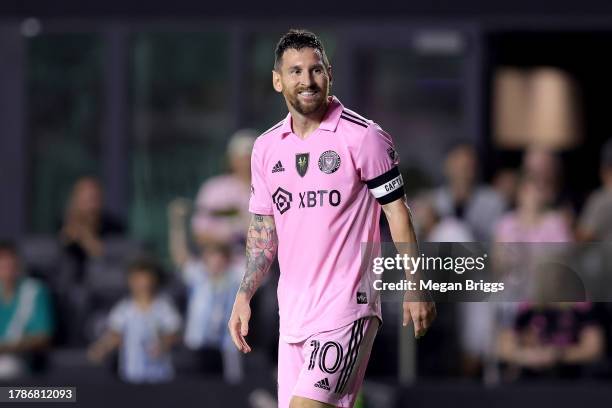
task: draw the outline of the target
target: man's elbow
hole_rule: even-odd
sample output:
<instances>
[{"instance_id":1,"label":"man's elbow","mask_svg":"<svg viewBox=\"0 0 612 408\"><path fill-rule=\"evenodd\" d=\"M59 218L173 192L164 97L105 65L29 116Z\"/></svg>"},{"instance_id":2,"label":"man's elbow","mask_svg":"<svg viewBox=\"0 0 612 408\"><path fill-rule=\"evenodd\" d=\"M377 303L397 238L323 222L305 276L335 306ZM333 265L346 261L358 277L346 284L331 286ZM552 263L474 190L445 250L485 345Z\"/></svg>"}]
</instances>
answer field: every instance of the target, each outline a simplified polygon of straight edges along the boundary
<instances>
[{"instance_id":1,"label":"man's elbow","mask_svg":"<svg viewBox=\"0 0 612 408\"><path fill-rule=\"evenodd\" d=\"M404 199L399 199L391 203L383 205L382 207L386 217L390 224L393 223L398 223L402 225L408 224L411 218L410 215L410 211Z\"/></svg>"}]
</instances>

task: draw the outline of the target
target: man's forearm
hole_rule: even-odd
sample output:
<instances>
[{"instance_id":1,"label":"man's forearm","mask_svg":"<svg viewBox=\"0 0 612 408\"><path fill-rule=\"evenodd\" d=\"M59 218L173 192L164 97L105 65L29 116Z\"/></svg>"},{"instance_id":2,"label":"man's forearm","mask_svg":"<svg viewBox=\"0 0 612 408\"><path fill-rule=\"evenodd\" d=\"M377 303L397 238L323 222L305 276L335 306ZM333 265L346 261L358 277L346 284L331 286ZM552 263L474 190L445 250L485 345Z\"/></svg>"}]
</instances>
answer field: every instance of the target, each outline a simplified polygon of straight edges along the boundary
<instances>
[{"instance_id":1,"label":"man's forearm","mask_svg":"<svg viewBox=\"0 0 612 408\"><path fill-rule=\"evenodd\" d=\"M254 294L269 271L275 257L278 246L278 241L273 216L253 215L248 230L246 246L246 257L247 259L246 270L239 289L238 295L243 295L250 299Z\"/></svg>"},{"instance_id":2,"label":"man's forearm","mask_svg":"<svg viewBox=\"0 0 612 408\"><path fill-rule=\"evenodd\" d=\"M411 212L404 200L399 200L383 207L389 225L392 238L399 255L406 255L411 258L419 256L419 251L418 244ZM424 278L422 270L413 271L406 268L406 280L414 282L418 282ZM414 290L409 293L415 298L409 300L430 300L431 298L428 292L424 291Z\"/></svg>"},{"instance_id":3,"label":"man's forearm","mask_svg":"<svg viewBox=\"0 0 612 408\"><path fill-rule=\"evenodd\" d=\"M399 243L401 245L409 244L411 252L418 253L417 237L415 232L411 212L405 203L400 204L406 209L403 211L396 210L389 214L388 217L392 238L397 247ZM398 251L406 251L406 249L398 247Z\"/></svg>"},{"instance_id":4,"label":"man's forearm","mask_svg":"<svg viewBox=\"0 0 612 408\"><path fill-rule=\"evenodd\" d=\"M418 255L418 244L410 210L404 200L399 200L383 207L390 229L392 238L397 250L401 255L405 254L412 257ZM408 276L410 271L406 271Z\"/></svg>"},{"instance_id":5,"label":"man's forearm","mask_svg":"<svg viewBox=\"0 0 612 408\"><path fill-rule=\"evenodd\" d=\"M46 334L39 334L35 335L27 336L17 342L13 343L5 343L0 346L0 351L4 352L15 353L20 353L41 350L48 346L50 341L50 337Z\"/></svg>"}]
</instances>

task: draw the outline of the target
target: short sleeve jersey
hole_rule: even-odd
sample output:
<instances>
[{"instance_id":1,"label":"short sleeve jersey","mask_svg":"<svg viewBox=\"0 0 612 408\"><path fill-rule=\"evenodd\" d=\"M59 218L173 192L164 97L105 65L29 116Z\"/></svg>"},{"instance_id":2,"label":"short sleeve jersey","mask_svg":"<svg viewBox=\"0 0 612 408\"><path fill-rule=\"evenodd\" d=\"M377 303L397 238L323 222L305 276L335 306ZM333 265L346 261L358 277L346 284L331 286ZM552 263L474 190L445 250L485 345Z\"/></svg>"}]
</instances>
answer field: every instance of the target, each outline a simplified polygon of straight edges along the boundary
<instances>
[{"instance_id":1,"label":"short sleeve jersey","mask_svg":"<svg viewBox=\"0 0 612 408\"><path fill-rule=\"evenodd\" d=\"M398 167L398 158L391 137L375 123L344 107L337 98L332 97L325 116L318 129L303 139L292 133L291 114L258 138L252 154L252 181L249 211L255 214L273 215L279 240L278 256L280 271L278 290L281 338L288 342L299 342L316 333L341 327L365 316L381 316L379 295L372 288L373 275L370 268L362 267L362 244L368 243L368 259L380 252L379 222L382 205L404 197L403 182Z\"/></svg>"},{"instance_id":2,"label":"short sleeve jersey","mask_svg":"<svg viewBox=\"0 0 612 408\"><path fill-rule=\"evenodd\" d=\"M177 334L181 326L181 319L177 310L169 299L163 296L158 296L147 310L140 309L132 299L124 299L114 306L108 317L108 325L111 330L121 335L122 339L119 362L120 366L120 375L128 382L161 382L171 380L174 374L170 353L164 353L158 356L151 356L151 349L159 342L162 335Z\"/></svg>"}]
</instances>

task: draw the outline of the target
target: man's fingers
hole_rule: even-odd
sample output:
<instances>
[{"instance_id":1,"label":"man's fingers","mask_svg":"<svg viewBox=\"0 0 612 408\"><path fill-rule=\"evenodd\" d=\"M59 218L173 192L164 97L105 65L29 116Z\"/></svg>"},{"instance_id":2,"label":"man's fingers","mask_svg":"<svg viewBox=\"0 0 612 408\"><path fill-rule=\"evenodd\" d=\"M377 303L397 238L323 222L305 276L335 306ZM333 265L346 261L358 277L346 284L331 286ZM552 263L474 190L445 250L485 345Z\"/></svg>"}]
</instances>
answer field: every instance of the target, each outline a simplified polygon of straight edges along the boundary
<instances>
[{"instance_id":1,"label":"man's fingers","mask_svg":"<svg viewBox=\"0 0 612 408\"><path fill-rule=\"evenodd\" d=\"M241 344L241 351L245 353L247 353L251 351L251 349L244 337L248 334L248 318L243 317L242 315L239 319L239 324L238 322L237 326L240 330L237 330L237 336Z\"/></svg>"},{"instance_id":2,"label":"man's fingers","mask_svg":"<svg viewBox=\"0 0 612 408\"><path fill-rule=\"evenodd\" d=\"M242 343L238 338L238 325L236 321L232 319L230 319L230 321L228 325L229 326L229 330L232 340L237 348L238 350L242 351Z\"/></svg>"},{"instance_id":3,"label":"man's fingers","mask_svg":"<svg viewBox=\"0 0 612 408\"><path fill-rule=\"evenodd\" d=\"M248 319L243 316L240 320L241 324L241 327L240 332L242 336L247 336L248 334Z\"/></svg>"},{"instance_id":4,"label":"man's fingers","mask_svg":"<svg viewBox=\"0 0 612 408\"><path fill-rule=\"evenodd\" d=\"M425 334L426 329L425 328L421 319L417 317L413 317L414 327L415 337L418 338Z\"/></svg>"},{"instance_id":5,"label":"man's fingers","mask_svg":"<svg viewBox=\"0 0 612 408\"><path fill-rule=\"evenodd\" d=\"M404 304L403 307L403 326L405 327L410 323L411 319L411 314L409 306L406 304Z\"/></svg>"},{"instance_id":6,"label":"man's fingers","mask_svg":"<svg viewBox=\"0 0 612 408\"><path fill-rule=\"evenodd\" d=\"M405 302L403 305L403 326L406 326L413 320L415 337L418 338L424 336L426 332L433 322L436 316L435 306L433 303L421 302Z\"/></svg>"}]
</instances>

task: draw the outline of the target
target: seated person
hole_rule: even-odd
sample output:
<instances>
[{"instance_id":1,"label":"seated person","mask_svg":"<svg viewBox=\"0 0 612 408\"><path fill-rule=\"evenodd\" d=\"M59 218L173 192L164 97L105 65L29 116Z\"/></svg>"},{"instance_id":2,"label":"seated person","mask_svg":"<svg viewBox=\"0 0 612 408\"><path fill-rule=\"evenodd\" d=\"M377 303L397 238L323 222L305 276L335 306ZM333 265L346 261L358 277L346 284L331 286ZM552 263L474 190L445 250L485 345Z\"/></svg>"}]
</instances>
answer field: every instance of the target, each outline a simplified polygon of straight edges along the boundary
<instances>
[{"instance_id":1,"label":"seated person","mask_svg":"<svg viewBox=\"0 0 612 408\"><path fill-rule=\"evenodd\" d=\"M119 356L119 374L124 381L135 383L154 383L170 381L174 376L174 370L170 352L178 340L181 323L181 319L176 309L170 300L159 293L161 281L161 271L155 263L146 259L141 259L132 263L128 269L128 284L130 291L129 297L120 301L110 312L107 332L90 347L88 355L93 362L100 362L111 352L120 347Z\"/></svg>"},{"instance_id":2,"label":"seated person","mask_svg":"<svg viewBox=\"0 0 612 408\"><path fill-rule=\"evenodd\" d=\"M103 194L101 185L97 179L89 177L83 177L75 183L66 208L59 235L60 241L63 245L65 253L74 264L76 281L80 281L84 272L84 264L88 258L101 256L104 250L103 239L108 236L121 234L125 233L123 225L102 210Z\"/></svg>"},{"instance_id":3,"label":"seated person","mask_svg":"<svg viewBox=\"0 0 612 408\"><path fill-rule=\"evenodd\" d=\"M19 257L14 246L9 243L0 243L0 378L4 380L21 376L28 373L36 353L43 351L50 345L53 329L53 323L50 298L48 291L40 281L21 275Z\"/></svg>"},{"instance_id":4,"label":"seated person","mask_svg":"<svg viewBox=\"0 0 612 408\"><path fill-rule=\"evenodd\" d=\"M592 305L587 302L548 302L539 304L526 303L521 306L514 321L514 326L503 331L498 340L498 355L501 361L509 365L511 376L527 378L540 377L551 377L574 378L582 374L582 368L603 358L604 352L604 336L602 328L594 315Z\"/></svg>"},{"instance_id":5,"label":"seated person","mask_svg":"<svg viewBox=\"0 0 612 408\"><path fill-rule=\"evenodd\" d=\"M600 166L600 176L602 183L601 187L590 195L586 203L578 223L577 230L577 238L581 241L612 241L612 139L607 141L602 150Z\"/></svg>"}]
</instances>

